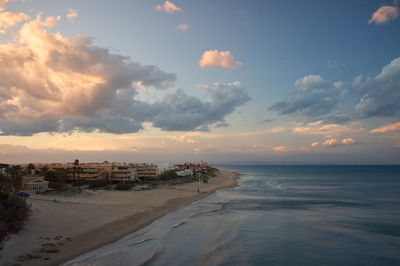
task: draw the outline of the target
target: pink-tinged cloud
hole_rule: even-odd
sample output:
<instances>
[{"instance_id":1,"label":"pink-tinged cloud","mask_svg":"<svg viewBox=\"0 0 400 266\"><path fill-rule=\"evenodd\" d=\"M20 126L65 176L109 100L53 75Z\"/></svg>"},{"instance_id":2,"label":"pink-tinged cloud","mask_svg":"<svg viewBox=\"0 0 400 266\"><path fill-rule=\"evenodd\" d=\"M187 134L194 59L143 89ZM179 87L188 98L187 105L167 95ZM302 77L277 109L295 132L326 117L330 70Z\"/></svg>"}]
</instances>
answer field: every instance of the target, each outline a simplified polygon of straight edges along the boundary
<instances>
[{"instance_id":1,"label":"pink-tinged cloud","mask_svg":"<svg viewBox=\"0 0 400 266\"><path fill-rule=\"evenodd\" d=\"M42 18L40 13L36 19L26 22L11 43L0 44L0 135L29 135L33 133L47 131L68 131L77 128L85 128L91 132L96 128L102 128L106 131L130 131L135 132L141 128L140 121L144 121L149 116L134 119L131 115L139 113L132 107L136 104L142 108L145 104L134 100L135 90L131 85L140 82L143 86L161 89L169 88L176 79L175 74L166 73L151 65L146 66L133 62L129 58L112 53L107 49L92 45L91 39L83 36L71 38L64 37L61 33L53 33L48 30L57 24L59 18L53 17Z\"/></svg>"},{"instance_id":2,"label":"pink-tinged cloud","mask_svg":"<svg viewBox=\"0 0 400 266\"><path fill-rule=\"evenodd\" d=\"M324 141L325 142L319 143L321 142L315 142L311 144L311 147L315 148L321 146L326 148L344 146L350 146L356 143L356 142L354 139L350 138L346 138L341 140L336 138L329 138Z\"/></svg>"},{"instance_id":3,"label":"pink-tinged cloud","mask_svg":"<svg viewBox=\"0 0 400 266\"><path fill-rule=\"evenodd\" d=\"M0 0L0 11L4 11L5 9L6 4L9 2L15 1L17 0Z\"/></svg>"},{"instance_id":4,"label":"pink-tinged cloud","mask_svg":"<svg viewBox=\"0 0 400 266\"><path fill-rule=\"evenodd\" d=\"M315 142L311 144L311 147L316 147L320 145L320 142Z\"/></svg>"},{"instance_id":5,"label":"pink-tinged cloud","mask_svg":"<svg viewBox=\"0 0 400 266\"><path fill-rule=\"evenodd\" d=\"M300 134L308 134L323 135L328 136L333 134L354 133L360 132L364 130L362 123L357 121L347 124L342 124L330 123L326 124L321 120L313 122L305 123L297 123L292 129L293 133Z\"/></svg>"},{"instance_id":6,"label":"pink-tinged cloud","mask_svg":"<svg viewBox=\"0 0 400 266\"><path fill-rule=\"evenodd\" d=\"M277 146L273 148L274 151L279 152L289 152L294 151L294 148L290 146Z\"/></svg>"},{"instance_id":7,"label":"pink-tinged cloud","mask_svg":"<svg viewBox=\"0 0 400 266\"><path fill-rule=\"evenodd\" d=\"M176 12L181 12L185 11L181 8L177 6L173 3L167 0L166 0L164 4L160 5L157 5L153 8L158 11L163 12L163 11L167 13L172 14Z\"/></svg>"},{"instance_id":8,"label":"pink-tinged cloud","mask_svg":"<svg viewBox=\"0 0 400 266\"><path fill-rule=\"evenodd\" d=\"M345 138L347 139L343 139L341 142L342 144L346 146L351 146L349 145L355 144L355 140L351 138Z\"/></svg>"},{"instance_id":9,"label":"pink-tinged cloud","mask_svg":"<svg viewBox=\"0 0 400 266\"><path fill-rule=\"evenodd\" d=\"M178 142L191 144L199 142L196 140L192 139L187 136L189 135L183 134L185 135L171 136L170 139Z\"/></svg>"},{"instance_id":10,"label":"pink-tinged cloud","mask_svg":"<svg viewBox=\"0 0 400 266\"><path fill-rule=\"evenodd\" d=\"M396 122L398 123L395 123L384 126L379 127L370 131L370 133L384 133L396 131L400 131L400 122Z\"/></svg>"},{"instance_id":11,"label":"pink-tinged cloud","mask_svg":"<svg viewBox=\"0 0 400 266\"><path fill-rule=\"evenodd\" d=\"M189 26L186 24L182 24L175 27L176 30L185 31L189 29Z\"/></svg>"},{"instance_id":12,"label":"pink-tinged cloud","mask_svg":"<svg viewBox=\"0 0 400 266\"><path fill-rule=\"evenodd\" d=\"M382 6L376 11L374 13L371 18L368 22L370 24L385 24L396 19L399 15L399 7L397 6Z\"/></svg>"},{"instance_id":13,"label":"pink-tinged cloud","mask_svg":"<svg viewBox=\"0 0 400 266\"><path fill-rule=\"evenodd\" d=\"M68 12L70 12L66 15L67 19L71 21L71 22L76 18L78 17L78 13L77 10L72 9L68 9Z\"/></svg>"},{"instance_id":14,"label":"pink-tinged cloud","mask_svg":"<svg viewBox=\"0 0 400 266\"><path fill-rule=\"evenodd\" d=\"M229 68L234 69L238 68L242 66L242 62L238 61L235 61L235 59L231 53L230 51L219 51L215 49L216 50L209 50L204 52L200 60L199 61L199 66L203 68L207 66L214 66L224 68Z\"/></svg>"},{"instance_id":15,"label":"pink-tinged cloud","mask_svg":"<svg viewBox=\"0 0 400 266\"><path fill-rule=\"evenodd\" d=\"M29 19L29 16L24 13L20 12L21 13L4 12L1 12L0 15L0 34L5 34L9 28L10 28L16 25L16 24L26 20Z\"/></svg>"}]
</instances>

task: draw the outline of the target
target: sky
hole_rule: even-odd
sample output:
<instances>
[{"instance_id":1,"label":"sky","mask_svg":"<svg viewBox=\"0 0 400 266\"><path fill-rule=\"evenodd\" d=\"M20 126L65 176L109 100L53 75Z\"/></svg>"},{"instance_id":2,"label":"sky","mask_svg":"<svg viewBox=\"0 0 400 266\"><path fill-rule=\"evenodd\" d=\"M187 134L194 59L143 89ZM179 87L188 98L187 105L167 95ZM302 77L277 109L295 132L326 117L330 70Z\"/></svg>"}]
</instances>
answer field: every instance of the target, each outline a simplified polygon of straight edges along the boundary
<instances>
[{"instance_id":1,"label":"sky","mask_svg":"<svg viewBox=\"0 0 400 266\"><path fill-rule=\"evenodd\" d=\"M400 11L398 1L374 0L333 1L307 0L303 1L187 0L85 0L0 0L0 163L65 162L78 158L82 162L114 161L119 162L178 162L203 160L214 163L396 164L400 163Z\"/></svg>"}]
</instances>

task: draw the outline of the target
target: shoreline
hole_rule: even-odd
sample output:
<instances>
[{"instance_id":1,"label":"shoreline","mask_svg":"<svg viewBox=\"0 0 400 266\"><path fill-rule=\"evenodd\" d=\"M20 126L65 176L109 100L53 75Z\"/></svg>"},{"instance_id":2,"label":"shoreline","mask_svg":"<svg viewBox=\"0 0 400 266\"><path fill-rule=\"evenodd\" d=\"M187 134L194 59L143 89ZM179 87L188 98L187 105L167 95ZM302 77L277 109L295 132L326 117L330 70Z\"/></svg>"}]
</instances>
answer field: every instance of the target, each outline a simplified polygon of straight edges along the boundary
<instances>
[{"instance_id":1,"label":"shoreline","mask_svg":"<svg viewBox=\"0 0 400 266\"><path fill-rule=\"evenodd\" d=\"M57 224L54 219L54 226L59 236L63 236L61 240L48 239L44 240L39 236L43 231L45 225L40 226L36 224L42 220L52 217L51 211L43 214L45 208L54 208L55 204L45 197L29 200L33 207L40 206L32 210L34 218L41 215L38 220L28 221L26 230L12 237L0 253L0 264L11 265L18 263L22 265L60 265L80 255L118 240L128 234L133 233L146 226L168 213L213 194L216 190L236 187L240 173L221 169L217 176L209 179L209 184L190 183L177 186L176 189L166 188L157 188L149 191L109 192L103 192L98 195L83 197L71 197L66 203L61 200L57 204L66 210L54 210L55 213L66 217L56 217L60 222L65 224ZM51 242L59 249L59 253L40 253L40 246L20 245L27 240L36 244ZM11 255L20 255L21 253L42 257L21 261L10 260ZM2 258L4 254L8 254L8 258ZM95 221L91 219L90 212L94 213L92 217ZM200 194L196 191L200 186ZM143 201L139 208L138 202ZM68 212L77 217L70 216ZM116 219L109 218L114 215ZM79 222L83 222L81 228ZM79 215L86 216L83 218Z\"/></svg>"}]
</instances>

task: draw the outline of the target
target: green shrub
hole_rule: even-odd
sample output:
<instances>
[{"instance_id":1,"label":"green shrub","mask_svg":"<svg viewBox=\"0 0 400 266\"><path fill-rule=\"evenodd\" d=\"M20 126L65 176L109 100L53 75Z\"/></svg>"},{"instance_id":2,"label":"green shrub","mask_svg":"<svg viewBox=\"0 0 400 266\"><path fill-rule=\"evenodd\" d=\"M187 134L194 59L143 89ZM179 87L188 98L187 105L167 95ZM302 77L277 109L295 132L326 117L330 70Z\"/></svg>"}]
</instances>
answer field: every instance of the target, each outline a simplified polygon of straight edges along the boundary
<instances>
[{"instance_id":1,"label":"green shrub","mask_svg":"<svg viewBox=\"0 0 400 266\"><path fill-rule=\"evenodd\" d=\"M178 178L178 176L176 172L177 171L172 170L168 170L159 175L159 179L165 180Z\"/></svg>"},{"instance_id":2,"label":"green shrub","mask_svg":"<svg viewBox=\"0 0 400 266\"><path fill-rule=\"evenodd\" d=\"M90 181L89 182L89 187L90 189L103 188L111 184L111 181L106 179L98 179Z\"/></svg>"},{"instance_id":3,"label":"green shrub","mask_svg":"<svg viewBox=\"0 0 400 266\"><path fill-rule=\"evenodd\" d=\"M0 197L1 204L0 207L0 241L9 233L15 233L22 229L25 221L29 216L29 208L25 200L17 196L13 196L2 194Z\"/></svg>"},{"instance_id":4,"label":"green shrub","mask_svg":"<svg viewBox=\"0 0 400 266\"><path fill-rule=\"evenodd\" d=\"M130 190L133 186L133 184L124 182L120 182L116 184L115 187L116 190Z\"/></svg>"}]
</instances>

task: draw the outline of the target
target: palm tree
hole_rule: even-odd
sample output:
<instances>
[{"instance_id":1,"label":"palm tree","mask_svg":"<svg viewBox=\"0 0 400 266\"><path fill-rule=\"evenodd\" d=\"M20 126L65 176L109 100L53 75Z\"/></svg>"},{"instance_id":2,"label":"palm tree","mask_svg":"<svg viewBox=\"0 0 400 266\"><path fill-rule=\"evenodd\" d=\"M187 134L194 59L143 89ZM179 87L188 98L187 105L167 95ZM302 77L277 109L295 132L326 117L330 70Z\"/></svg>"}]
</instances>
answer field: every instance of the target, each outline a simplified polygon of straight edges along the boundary
<instances>
[{"instance_id":1,"label":"palm tree","mask_svg":"<svg viewBox=\"0 0 400 266\"><path fill-rule=\"evenodd\" d=\"M78 171L79 164L79 160L77 159L75 159L74 163L74 167L72 168L73 180L75 183L76 181L76 174Z\"/></svg>"},{"instance_id":2,"label":"palm tree","mask_svg":"<svg viewBox=\"0 0 400 266\"><path fill-rule=\"evenodd\" d=\"M73 170L74 182L76 181L75 179L76 173L78 176L77 181L79 181L80 177L80 173L84 172L82 171L84 170L80 167L79 166L80 164L78 159L75 159L74 164Z\"/></svg>"}]
</instances>

